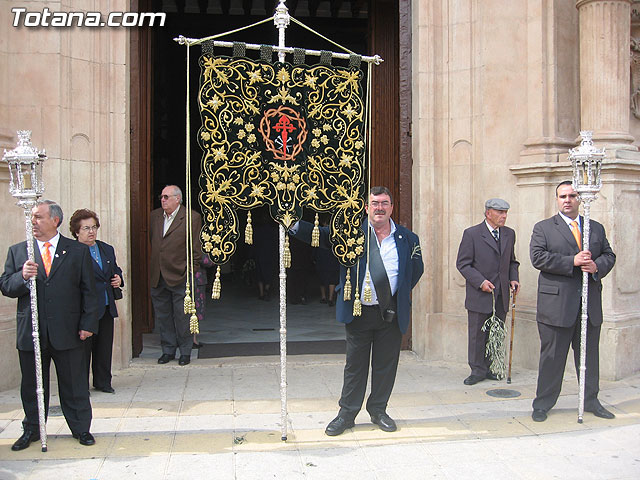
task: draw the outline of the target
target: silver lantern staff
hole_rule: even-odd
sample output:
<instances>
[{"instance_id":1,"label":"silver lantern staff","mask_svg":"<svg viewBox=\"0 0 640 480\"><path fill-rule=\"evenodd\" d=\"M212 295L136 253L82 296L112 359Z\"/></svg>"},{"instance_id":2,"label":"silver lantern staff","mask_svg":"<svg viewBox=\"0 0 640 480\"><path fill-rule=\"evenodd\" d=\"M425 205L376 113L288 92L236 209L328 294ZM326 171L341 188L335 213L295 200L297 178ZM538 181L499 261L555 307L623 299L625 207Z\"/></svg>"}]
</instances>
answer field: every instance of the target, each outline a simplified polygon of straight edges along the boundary
<instances>
[{"instance_id":1,"label":"silver lantern staff","mask_svg":"<svg viewBox=\"0 0 640 480\"><path fill-rule=\"evenodd\" d=\"M47 158L44 150L39 151L31 144L31 130L19 130L18 135L18 140L16 148L10 151L4 151L3 160L8 163L10 174L10 194L17 199L16 204L24 209L26 242L27 247L28 259L34 262L33 230L31 220L32 209L44 192L44 184L42 174L42 164ZM36 390L39 420L40 438L43 452L47 452L47 442L43 380L38 317L38 307L36 285L36 276L32 276L29 281L32 319L32 333L34 349L36 376Z\"/></svg>"},{"instance_id":2,"label":"silver lantern staff","mask_svg":"<svg viewBox=\"0 0 640 480\"><path fill-rule=\"evenodd\" d=\"M583 239L582 246L583 250L589 250L590 228L590 210L591 202L595 200L602 186L601 177L601 168L604 157L604 149L598 149L593 144L591 131L580 131L582 139L580 146L569 151L569 158L572 164L573 178L572 184L573 188L580 196L584 210ZM582 423L584 410L586 369L586 343L588 319L588 295L589 273L583 271L581 314L580 361L579 376L579 398L578 423Z\"/></svg>"},{"instance_id":3,"label":"silver lantern staff","mask_svg":"<svg viewBox=\"0 0 640 480\"><path fill-rule=\"evenodd\" d=\"M286 274L284 254L285 248L285 238L287 234L283 226L279 224L279 250L280 254L279 269L280 304L279 308L280 316L280 360L281 364L280 375L281 411L281 440L286 441L287 437L287 334L286 297ZM278 46L281 48L278 52L278 61L284 63L285 59L285 51L281 49L285 47L285 32L290 22L290 17L286 6L284 0L280 0L274 16L274 24L279 34L279 39Z\"/></svg>"}]
</instances>

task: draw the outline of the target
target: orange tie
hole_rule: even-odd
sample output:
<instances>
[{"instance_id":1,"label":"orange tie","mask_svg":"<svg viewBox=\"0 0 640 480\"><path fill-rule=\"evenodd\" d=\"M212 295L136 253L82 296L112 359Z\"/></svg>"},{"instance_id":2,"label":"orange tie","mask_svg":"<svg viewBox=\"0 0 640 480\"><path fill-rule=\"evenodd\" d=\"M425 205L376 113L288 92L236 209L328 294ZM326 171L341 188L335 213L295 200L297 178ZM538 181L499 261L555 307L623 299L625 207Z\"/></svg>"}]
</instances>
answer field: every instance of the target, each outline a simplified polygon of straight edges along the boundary
<instances>
[{"instance_id":1,"label":"orange tie","mask_svg":"<svg viewBox=\"0 0 640 480\"><path fill-rule=\"evenodd\" d=\"M49 248L52 245L48 242L44 242L44 249L42 257L43 262L46 274L48 277L51 267L52 261L50 252Z\"/></svg>"},{"instance_id":2,"label":"orange tie","mask_svg":"<svg viewBox=\"0 0 640 480\"><path fill-rule=\"evenodd\" d=\"M579 229L578 224L576 221L572 221L571 224L571 230L573 235L580 250L582 250L581 239L581 234Z\"/></svg>"}]
</instances>

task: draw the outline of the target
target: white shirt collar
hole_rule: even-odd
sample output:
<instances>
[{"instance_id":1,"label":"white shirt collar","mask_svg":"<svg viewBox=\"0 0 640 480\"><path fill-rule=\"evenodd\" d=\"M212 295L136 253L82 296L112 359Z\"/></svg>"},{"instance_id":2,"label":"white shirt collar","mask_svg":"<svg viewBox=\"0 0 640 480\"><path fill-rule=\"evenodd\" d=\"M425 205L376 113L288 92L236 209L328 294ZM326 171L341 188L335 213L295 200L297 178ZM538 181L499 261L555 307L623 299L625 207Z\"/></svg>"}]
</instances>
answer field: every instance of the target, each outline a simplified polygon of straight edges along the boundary
<instances>
[{"instance_id":1,"label":"white shirt collar","mask_svg":"<svg viewBox=\"0 0 640 480\"><path fill-rule=\"evenodd\" d=\"M570 226L573 221L576 221L578 223L578 227L581 229L582 228L579 213L576 217L576 219L572 219L567 216L561 212L558 212L561 217L567 224L568 225Z\"/></svg>"},{"instance_id":2,"label":"white shirt collar","mask_svg":"<svg viewBox=\"0 0 640 480\"><path fill-rule=\"evenodd\" d=\"M492 235L494 230L498 230L499 233L499 227L496 227L495 229L490 225L486 219L485 220L484 222L487 227L489 231Z\"/></svg>"},{"instance_id":3,"label":"white shirt collar","mask_svg":"<svg viewBox=\"0 0 640 480\"><path fill-rule=\"evenodd\" d=\"M60 236L59 232L56 232L56 235L47 241L51 244L53 248L54 253L56 251L58 242L59 242ZM44 248L44 244L47 242L45 241L41 241L37 239L36 240L41 254Z\"/></svg>"},{"instance_id":4,"label":"white shirt collar","mask_svg":"<svg viewBox=\"0 0 640 480\"><path fill-rule=\"evenodd\" d=\"M163 210L163 215L165 220L173 220L177 214L177 213L179 210L181 205L179 204L173 212L169 215L164 211Z\"/></svg>"}]
</instances>

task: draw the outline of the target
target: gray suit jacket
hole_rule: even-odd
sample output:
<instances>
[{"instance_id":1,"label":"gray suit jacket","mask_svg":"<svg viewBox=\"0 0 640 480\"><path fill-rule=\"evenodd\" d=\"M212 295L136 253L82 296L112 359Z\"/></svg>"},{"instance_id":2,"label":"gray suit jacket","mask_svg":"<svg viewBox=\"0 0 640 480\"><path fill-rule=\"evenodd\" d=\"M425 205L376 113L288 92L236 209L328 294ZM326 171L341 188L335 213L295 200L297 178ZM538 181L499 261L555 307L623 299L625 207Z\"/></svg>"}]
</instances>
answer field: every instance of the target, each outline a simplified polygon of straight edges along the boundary
<instances>
[{"instance_id":1,"label":"gray suit jacket","mask_svg":"<svg viewBox=\"0 0 640 480\"><path fill-rule=\"evenodd\" d=\"M50 274L46 276L37 243L34 242L35 261L38 265L38 273L36 278L40 339L44 345L48 340L56 350L67 350L84 345L77 333L82 330L98 333L99 314L93 267L89 248L85 245L61 235L53 259ZM26 241L10 247L7 257L3 274L0 278L0 289L5 296L18 299L17 312L17 349L27 351L33 351L31 310L29 285L22 278L22 268L27 258Z\"/></svg>"},{"instance_id":2,"label":"gray suit jacket","mask_svg":"<svg viewBox=\"0 0 640 480\"><path fill-rule=\"evenodd\" d=\"M582 276L581 268L573 266L573 260L579 249L569 227L559 214L537 223L534 227L530 244L530 255L533 266L539 271L536 321L553 326L570 327L576 323L581 306ZM600 223L591 220L589 250L598 268L598 273L589 276L588 317L592 325L597 326L602 325L601 279L609 273L614 266L616 257L607 240L604 228ZM581 226L584 221L581 216Z\"/></svg>"},{"instance_id":3,"label":"gray suit jacket","mask_svg":"<svg viewBox=\"0 0 640 480\"><path fill-rule=\"evenodd\" d=\"M484 222L464 230L459 248L456 266L466 280L466 290L465 309L481 313L492 313L492 294L484 292L480 288L485 279L490 281L501 293L504 310L508 311L510 281L519 281L519 263L516 259L514 247L515 243L515 232L509 227L500 227L500 248Z\"/></svg>"}]
</instances>

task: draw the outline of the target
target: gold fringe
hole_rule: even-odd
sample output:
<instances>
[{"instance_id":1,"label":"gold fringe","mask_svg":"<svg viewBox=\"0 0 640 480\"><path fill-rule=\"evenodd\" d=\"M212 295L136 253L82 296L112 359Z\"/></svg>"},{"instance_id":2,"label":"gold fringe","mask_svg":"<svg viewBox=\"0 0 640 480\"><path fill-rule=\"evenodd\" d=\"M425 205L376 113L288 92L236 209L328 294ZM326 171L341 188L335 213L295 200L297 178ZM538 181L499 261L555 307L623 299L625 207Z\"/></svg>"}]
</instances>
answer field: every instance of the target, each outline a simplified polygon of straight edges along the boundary
<instances>
[{"instance_id":1,"label":"gold fringe","mask_svg":"<svg viewBox=\"0 0 640 480\"><path fill-rule=\"evenodd\" d=\"M361 316L362 310L362 306L361 302L359 298L359 294L356 290L355 298L353 306L353 316Z\"/></svg>"},{"instance_id":2,"label":"gold fringe","mask_svg":"<svg viewBox=\"0 0 640 480\"><path fill-rule=\"evenodd\" d=\"M315 217L314 226L312 232L311 246L314 247L319 247L320 232L319 231L319 217L317 213L316 212Z\"/></svg>"},{"instance_id":3,"label":"gold fringe","mask_svg":"<svg viewBox=\"0 0 640 480\"><path fill-rule=\"evenodd\" d=\"M286 268L290 268L291 266L291 254L289 246L289 236L285 234L285 242L284 246L283 259L284 267Z\"/></svg>"},{"instance_id":4,"label":"gold fringe","mask_svg":"<svg viewBox=\"0 0 640 480\"><path fill-rule=\"evenodd\" d=\"M220 276L221 268L222 267L218 266L216 272L215 278L212 289L212 299L216 300L220 298L221 289L221 285Z\"/></svg>"},{"instance_id":5,"label":"gold fringe","mask_svg":"<svg viewBox=\"0 0 640 480\"><path fill-rule=\"evenodd\" d=\"M363 293L363 301L370 303L372 300L372 293L370 277L370 273L368 272L367 272L365 281L365 285Z\"/></svg>"},{"instance_id":6,"label":"gold fringe","mask_svg":"<svg viewBox=\"0 0 640 480\"><path fill-rule=\"evenodd\" d=\"M199 334L199 327L197 315L193 313L190 318L190 333L195 334Z\"/></svg>"},{"instance_id":7,"label":"gold fringe","mask_svg":"<svg viewBox=\"0 0 640 480\"><path fill-rule=\"evenodd\" d=\"M346 277L345 282L343 289L343 297L344 301L350 301L351 299L352 287L350 279L350 269L347 269Z\"/></svg>"},{"instance_id":8,"label":"gold fringe","mask_svg":"<svg viewBox=\"0 0 640 480\"><path fill-rule=\"evenodd\" d=\"M192 299L190 293L190 285L188 281L187 281L185 290L184 305L184 313L188 315L191 311L191 307Z\"/></svg>"},{"instance_id":9,"label":"gold fringe","mask_svg":"<svg viewBox=\"0 0 640 480\"><path fill-rule=\"evenodd\" d=\"M251 213L252 212L248 211L247 216L247 224L245 230L245 243L249 245L253 245L253 235L252 220Z\"/></svg>"}]
</instances>

